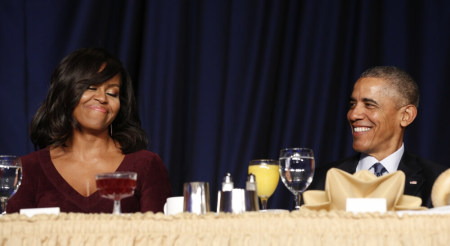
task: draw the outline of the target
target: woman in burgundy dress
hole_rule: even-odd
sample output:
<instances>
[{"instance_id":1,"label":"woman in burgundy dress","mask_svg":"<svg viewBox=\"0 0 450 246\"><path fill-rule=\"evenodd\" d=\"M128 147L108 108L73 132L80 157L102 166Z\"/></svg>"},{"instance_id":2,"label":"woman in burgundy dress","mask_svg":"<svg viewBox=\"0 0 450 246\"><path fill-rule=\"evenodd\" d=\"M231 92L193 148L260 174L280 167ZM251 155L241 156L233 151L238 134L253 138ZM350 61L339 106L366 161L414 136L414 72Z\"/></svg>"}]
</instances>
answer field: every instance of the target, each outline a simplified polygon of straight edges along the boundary
<instances>
[{"instance_id":1,"label":"woman in burgundy dress","mask_svg":"<svg viewBox=\"0 0 450 246\"><path fill-rule=\"evenodd\" d=\"M22 183L17 192L7 203L7 213L17 212L22 208L59 207L62 212L105 213L112 213L113 201L101 197L96 189L95 175L99 173L122 171L130 171L137 172L137 185L134 196L122 199L121 208L123 213L142 212L161 212L167 197L172 195L168 175L163 163L158 155L146 149L148 140L140 124L131 81L121 62L102 49L79 49L63 59L52 75L50 88L46 99L35 114L31 124L31 139L38 150L22 157Z\"/></svg>"}]
</instances>

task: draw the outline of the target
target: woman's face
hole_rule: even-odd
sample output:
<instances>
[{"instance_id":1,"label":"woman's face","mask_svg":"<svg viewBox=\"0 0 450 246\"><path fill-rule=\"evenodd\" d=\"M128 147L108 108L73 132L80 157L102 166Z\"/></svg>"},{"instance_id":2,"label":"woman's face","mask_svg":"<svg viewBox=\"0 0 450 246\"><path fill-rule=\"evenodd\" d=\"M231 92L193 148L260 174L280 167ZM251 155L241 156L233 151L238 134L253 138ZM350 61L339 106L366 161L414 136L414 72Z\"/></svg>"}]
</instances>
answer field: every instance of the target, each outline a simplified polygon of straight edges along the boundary
<instances>
[{"instance_id":1,"label":"woman's face","mask_svg":"<svg viewBox=\"0 0 450 246\"><path fill-rule=\"evenodd\" d=\"M99 85L91 86L83 93L78 104L75 108L73 114L79 125L82 132L89 132L94 134L103 132L108 130L109 125L113 122L119 111L120 107L120 86L121 82L119 73L117 75Z\"/></svg>"}]
</instances>

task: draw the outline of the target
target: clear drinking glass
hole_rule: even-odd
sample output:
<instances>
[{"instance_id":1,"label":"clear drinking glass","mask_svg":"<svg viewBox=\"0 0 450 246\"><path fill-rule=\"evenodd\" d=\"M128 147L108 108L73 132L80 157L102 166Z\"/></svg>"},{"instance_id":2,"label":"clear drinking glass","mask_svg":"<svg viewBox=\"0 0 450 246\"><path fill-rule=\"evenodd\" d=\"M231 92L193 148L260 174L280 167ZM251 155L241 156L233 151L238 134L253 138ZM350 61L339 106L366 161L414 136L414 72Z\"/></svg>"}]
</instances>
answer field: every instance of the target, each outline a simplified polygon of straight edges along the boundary
<instances>
[{"instance_id":1,"label":"clear drinking glass","mask_svg":"<svg viewBox=\"0 0 450 246\"><path fill-rule=\"evenodd\" d=\"M0 198L1 208L0 213L5 215L6 211L6 207L8 199L13 195L14 195L21 183L22 173L20 158L16 156L12 155L0 155Z\"/></svg>"},{"instance_id":2,"label":"clear drinking glass","mask_svg":"<svg viewBox=\"0 0 450 246\"><path fill-rule=\"evenodd\" d=\"M279 171L282 181L287 188L294 194L295 200L295 209L299 210L300 206L302 192L310 185L311 181L312 182L315 169L315 164L313 150L306 148L286 148L280 150L279 167Z\"/></svg>"},{"instance_id":3,"label":"clear drinking glass","mask_svg":"<svg viewBox=\"0 0 450 246\"><path fill-rule=\"evenodd\" d=\"M279 180L278 161L270 159L259 159L255 160L251 160L249 163L248 173L251 174L251 173L255 176L257 189L257 194L261 201L261 209L266 210L267 208L267 203L269 198L274 192L278 184Z\"/></svg>"},{"instance_id":4,"label":"clear drinking glass","mask_svg":"<svg viewBox=\"0 0 450 246\"><path fill-rule=\"evenodd\" d=\"M116 172L112 173L102 173L96 175L96 183L100 196L105 198L114 200L113 214L120 214L121 212L120 203L121 199L132 196L136 187L137 173L135 172Z\"/></svg>"}]
</instances>

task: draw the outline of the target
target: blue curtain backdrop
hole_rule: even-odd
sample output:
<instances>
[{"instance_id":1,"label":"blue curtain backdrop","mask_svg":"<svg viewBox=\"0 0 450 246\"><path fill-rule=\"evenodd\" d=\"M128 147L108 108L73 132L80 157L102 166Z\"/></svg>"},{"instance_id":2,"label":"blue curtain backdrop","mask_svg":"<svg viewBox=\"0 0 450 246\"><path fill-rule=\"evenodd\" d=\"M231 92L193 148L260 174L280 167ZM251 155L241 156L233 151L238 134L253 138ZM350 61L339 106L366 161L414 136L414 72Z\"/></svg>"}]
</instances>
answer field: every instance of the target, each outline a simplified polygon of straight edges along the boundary
<instances>
[{"instance_id":1,"label":"blue curtain backdrop","mask_svg":"<svg viewBox=\"0 0 450 246\"><path fill-rule=\"evenodd\" d=\"M418 118L407 131L405 145L407 150L450 167L449 157L450 145L448 98L450 91L450 1L375 0L371 1L288 0L254 1L231 0L203 1L175 0L124 1L110 0L0 0L0 153L20 155L33 151L28 130L31 119L47 92L51 72L65 55L80 47L105 47L122 60L133 78L143 126L151 140L150 150L158 153L164 161L169 173L175 195L181 195L183 183L189 181L206 181L210 183L213 208L222 177L228 172L232 174L236 186L244 188L249 160L259 158L278 158L279 150L284 147L309 147L315 151L316 164L321 165L353 154L350 131L346 118L348 99L354 82L362 71L373 65L395 65L411 73L419 83L422 92ZM293 208L293 198L281 182L269 203L270 208Z\"/></svg>"}]
</instances>

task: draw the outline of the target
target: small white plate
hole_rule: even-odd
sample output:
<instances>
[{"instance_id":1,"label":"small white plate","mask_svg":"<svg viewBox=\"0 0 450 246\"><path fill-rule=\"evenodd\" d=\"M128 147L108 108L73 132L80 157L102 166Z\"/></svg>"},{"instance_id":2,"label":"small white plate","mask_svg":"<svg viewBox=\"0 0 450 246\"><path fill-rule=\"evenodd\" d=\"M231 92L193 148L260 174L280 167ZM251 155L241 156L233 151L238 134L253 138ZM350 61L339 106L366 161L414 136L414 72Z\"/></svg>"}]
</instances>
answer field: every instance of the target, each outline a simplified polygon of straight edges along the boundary
<instances>
[{"instance_id":1,"label":"small white plate","mask_svg":"<svg viewBox=\"0 0 450 246\"><path fill-rule=\"evenodd\" d=\"M449 214L450 212L450 206L440 206L442 207L438 207L425 210L407 210L397 211L397 215L398 213L400 216L404 214L411 214L409 215L416 214Z\"/></svg>"},{"instance_id":2,"label":"small white plate","mask_svg":"<svg viewBox=\"0 0 450 246\"><path fill-rule=\"evenodd\" d=\"M266 213L276 213L289 212L289 210L281 209L268 209L264 210L259 210L259 212Z\"/></svg>"},{"instance_id":3,"label":"small white plate","mask_svg":"<svg viewBox=\"0 0 450 246\"><path fill-rule=\"evenodd\" d=\"M59 214L60 212L60 208L58 207L50 207L46 208L38 208L24 209L20 209L20 214L23 214L29 216L27 217L31 217L37 214Z\"/></svg>"}]
</instances>

